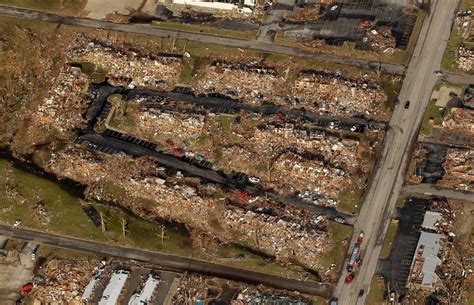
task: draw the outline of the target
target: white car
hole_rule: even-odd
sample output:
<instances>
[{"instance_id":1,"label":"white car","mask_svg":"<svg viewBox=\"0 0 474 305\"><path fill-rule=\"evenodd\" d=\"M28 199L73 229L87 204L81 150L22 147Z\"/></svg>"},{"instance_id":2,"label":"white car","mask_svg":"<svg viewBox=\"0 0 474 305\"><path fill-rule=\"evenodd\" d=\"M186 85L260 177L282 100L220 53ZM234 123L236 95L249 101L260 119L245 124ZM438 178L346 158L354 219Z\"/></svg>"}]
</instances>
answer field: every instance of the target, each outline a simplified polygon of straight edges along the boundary
<instances>
[{"instance_id":1,"label":"white car","mask_svg":"<svg viewBox=\"0 0 474 305\"><path fill-rule=\"evenodd\" d=\"M250 177L249 180L250 182L256 184L260 182L260 179L256 177Z\"/></svg>"},{"instance_id":2,"label":"white car","mask_svg":"<svg viewBox=\"0 0 474 305\"><path fill-rule=\"evenodd\" d=\"M33 253L31 255L31 260L34 261L36 260L36 255L37 254Z\"/></svg>"}]
</instances>

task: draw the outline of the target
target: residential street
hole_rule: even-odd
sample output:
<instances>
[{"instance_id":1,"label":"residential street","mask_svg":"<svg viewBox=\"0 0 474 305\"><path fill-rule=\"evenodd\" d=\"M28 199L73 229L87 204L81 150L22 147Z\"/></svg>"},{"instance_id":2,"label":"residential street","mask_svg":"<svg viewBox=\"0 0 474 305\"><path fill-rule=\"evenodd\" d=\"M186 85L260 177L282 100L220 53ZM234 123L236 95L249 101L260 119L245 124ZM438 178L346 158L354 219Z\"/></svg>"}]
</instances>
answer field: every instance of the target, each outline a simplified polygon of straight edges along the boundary
<instances>
[{"instance_id":1,"label":"residential street","mask_svg":"<svg viewBox=\"0 0 474 305\"><path fill-rule=\"evenodd\" d=\"M405 66L385 63L380 63L377 61L370 61L345 57L340 57L332 54L308 52L285 46L267 42L255 40L249 41L232 38L221 37L199 33L192 33L175 30L169 30L161 29L147 25L135 24L121 24L85 18L67 17L60 16L53 14L26 9L13 7L4 5L0 5L0 15L15 17L32 20L40 20L54 23L87 27L105 29L123 32L161 37L171 37L204 43L209 43L237 48L250 49L270 53L274 53L293 56L309 58L322 61L326 61L355 66L374 69L380 66L382 70L392 74L402 74L405 70Z\"/></svg>"},{"instance_id":2,"label":"residential street","mask_svg":"<svg viewBox=\"0 0 474 305\"><path fill-rule=\"evenodd\" d=\"M325 283L320 283L305 281L294 280L274 275L263 273L216 264L190 258L130 248L121 247L107 244L36 231L9 227L10 226L0 225L0 235L10 238L28 241L33 241L38 244L43 244L73 250L81 251L105 256L109 256L130 259L162 266L162 267L176 270L200 273L223 278L255 284L262 284L271 286L276 288L300 291L300 292L329 297L332 289L332 285Z\"/></svg>"},{"instance_id":3,"label":"residential street","mask_svg":"<svg viewBox=\"0 0 474 305\"><path fill-rule=\"evenodd\" d=\"M418 185L412 185L403 187L402 192L406 194L420 194L427 195L431 196L431 195L450 198L453 199L470 202L474 202L474 193L467 191L459 191L439 188L434 185L426 183L423 183Z\"/></svg>"},{"instance_id":4,"label":"residential street","mask_svg":"<svg viewBox=\"0 0 474 305\"><path fill-rule=\"evenodd\" d=\"M432 5L431 12L427 17L425 21L405 78L399 97L401 104L395 111L391 119L389 128L375 173L367 191L365 200L355 225L350 252L359 232L364 231L365 235L361 250L362 264L358 267L354 281L349 285L344 283L347 272L343 272L336 289L335 296L339 298L339 305L363 304L370 288L371 280L375 272L380 252L404 179L404 175L411 147L417 136L419 128L437 78L433 72L440 69L440 63L449 36L457 0L437 0ZM409 109L404 108L405 101L410 101ZM363 295L359 297L360 289L364 289Z\"/></svg>"}]
</instances>

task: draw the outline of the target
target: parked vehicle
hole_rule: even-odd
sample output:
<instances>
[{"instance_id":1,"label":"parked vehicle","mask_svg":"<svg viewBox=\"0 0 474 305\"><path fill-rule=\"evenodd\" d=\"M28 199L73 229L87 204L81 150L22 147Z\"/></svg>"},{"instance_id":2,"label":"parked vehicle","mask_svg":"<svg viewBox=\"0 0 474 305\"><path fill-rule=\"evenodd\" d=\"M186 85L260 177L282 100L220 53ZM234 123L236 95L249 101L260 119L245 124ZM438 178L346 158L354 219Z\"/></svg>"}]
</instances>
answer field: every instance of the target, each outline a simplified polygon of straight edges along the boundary
<instances>
[{"instance_id":1,"label":"parked vehicle","mask_svg":"<svg viewBox=\"0 0 474 305\"><path fill-rule=\"evenodd\" d=\"M406 101L405 106L405 107L403 108L408 109L410 105L410 101Z\"/></svg>"},{"instance_id":2,"label":"parked vehicle","mask_svg":"<svg viewBox=\"0 0 474 305\"><path fill-rule=\"evenodd\" d=\"M346 277L345 282L346 284L350 284L353 280L355 276L353 273L351 273Z\"/></svg>"},{"instance_id":3,"label":"parked vehicle","mask_svg":"<svg viewBox=\"0 0 474 305\"><path fill-rule=\"evenodd\" d=\"M365 291L366 290L362 289L359 291L359 297L362 297L364 295Z\"/></svg>"},{"instance_id":4,"label":"parked vehicle","mask_svg":"<svg viewBox=\"0 0 474 305\"><path fill-rule=\"evenodd\" d=\"M356 266L360 260L360 248L363 241L364 232L361 232L358 237L351 254L349 262L346 269L347 269L347 271L351 273L355 271Z\"/></svg>"},{"instance_id":5,"label":"parked vehicle","mask_svg":"<svg viewBox=\"0 0 474 305\"><path fill-rule=\"evenodd\" d=\"M333 297L330 302L330 305L338 305L338 298L334 297Z\"/></svg>"}]
</instances>

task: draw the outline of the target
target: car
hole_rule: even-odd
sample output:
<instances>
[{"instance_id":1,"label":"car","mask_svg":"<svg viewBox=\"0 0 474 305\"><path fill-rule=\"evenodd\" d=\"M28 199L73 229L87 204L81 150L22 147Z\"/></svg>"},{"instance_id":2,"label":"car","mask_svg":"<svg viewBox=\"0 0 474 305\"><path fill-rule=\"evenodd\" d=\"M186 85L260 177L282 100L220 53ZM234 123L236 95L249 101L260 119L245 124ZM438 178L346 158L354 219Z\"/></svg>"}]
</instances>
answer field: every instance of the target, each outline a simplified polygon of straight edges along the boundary
<instances>
[{"instance_id":1,"label":"car","mask_svg":"<svg viewBox=\"0 0 474 305\"><path fill-rule=\"evenodd\" d=\"M389 300L390 302L394 302L396 297L395 291L391 291L389 296Z\"/></svg>"},{"instance_id":2,"label":"car","mask_svg":"<svg viewBox=\"0 0 474 305\"><path fill-rule=\"evenodd\" d=\"M358 296L361 297L364 295L365 291L364 289L361 289L359 292Z\"/></svg>"},{"instance_id":3,"label":"car","mask_svg":"<svg viewBox=\"0 0 474 305\"><path fill-rule=\"evenodd\" d=\"M435 70L437 71L432 72L438 76L442 76L443 74L441 70Z\"/></svg>"},{"instance_id":4,"label":"car","mask_svg":"<svg viewBox=\"0 0 474 305\"><path fill-rule=\"evenodd\" d=\"M37 254L33 253L31 255L31 260L34 261L36 260L36 255Z\"/></svg>"},{"instance_id":5,"label":"car","mask_svg":"<svg viewBox=\"0 0 474 305\"><path fill-rule=\"evenodd\" d=\"M343 224L345 223L345 219L341 216L337 216L334 220L336 222Z\"/></svg>"},{"instance_id":6,"label":"car","mask_svg":"<svg viewBox=\"0 0 474 305\"><path fill-rule=\"evenodd\" d=\"M334 297L333 297L330 302L330 305L338 305L338 298Z\"/></svg>"},{"instance_id":7,"label":"car","mask_svg":"<svg viewBox=\"0 0 474 305\"><path fill-rule=\"evenodd\" d=\"M395 108L398 107L399 103L400 105L400 100L397 98L394 103Z\"/></svg>"},{"instance_id":8,"label":"car","mask_svg":"<svg viewBox=\"0 0 474 305\"><path fill-rule=\"evenodd\" d=\"M260 179L256 177L250 177L249 180L251 183L256 184L260 182Z\"/></svg>"},{"instance_id":9,"label":"car","mask_svg":"<svg viewBox=\"0 0 474 305\"><path fill-rule=\"evenodd\" d=\"M353 275L355 274L351 273L346 277L345 282L346 284L350 284L353 280L355 276Z\"/></svg>"},{"instance_id":10,"label":"car","mask_svg":"<svg viewBox=\"0 0 474 305\"><path fill-rule=\"evenodd\" d=\"M405 104L404 108L407 109L408 109L410 105L410 101L407 100L405 103Z\"/></svg>"}]
</instances>

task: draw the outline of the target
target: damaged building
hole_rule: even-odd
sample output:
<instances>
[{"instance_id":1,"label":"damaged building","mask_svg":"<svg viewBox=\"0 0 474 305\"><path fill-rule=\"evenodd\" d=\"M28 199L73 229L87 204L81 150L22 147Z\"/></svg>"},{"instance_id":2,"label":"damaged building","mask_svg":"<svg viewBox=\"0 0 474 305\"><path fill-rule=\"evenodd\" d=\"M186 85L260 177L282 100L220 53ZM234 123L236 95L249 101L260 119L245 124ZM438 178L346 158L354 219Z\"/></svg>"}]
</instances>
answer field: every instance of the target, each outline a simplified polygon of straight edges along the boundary
<instances>
[{"instance_id":1,"label":"damaged building","mask_svg":"<svg viewBox=\"0 0 474 305\"><path fill-rule=\"evenodd\" d=\"M297 10L307 7L314 9L317 5L317 19L313 16L311 21L290 19L281 24L283 36L300 41L317 40L322 40L331 45L341 45L345 42L353 42L358 49L367 50L373 50L379 52L391 52L395 49L406 49L417 15L411 6L386 1L366 0L344 1L324 1L313 3L301 3L296 5Z\"/></svg>"}]
</instances>

